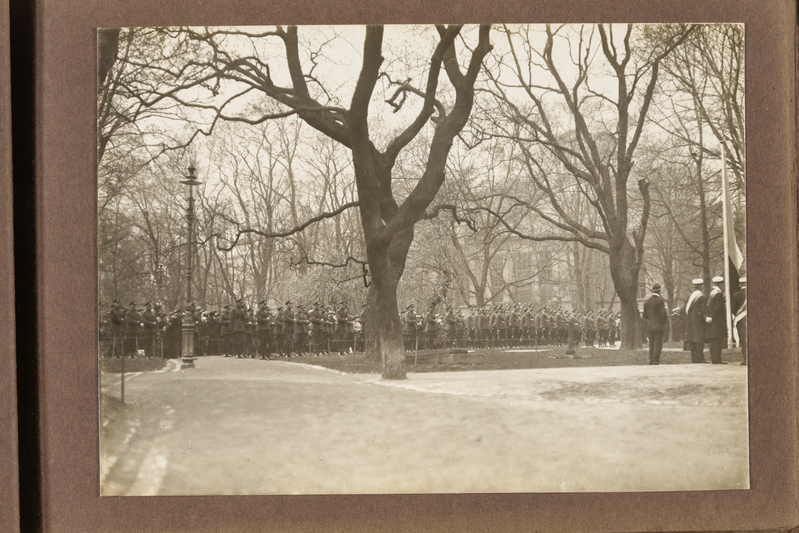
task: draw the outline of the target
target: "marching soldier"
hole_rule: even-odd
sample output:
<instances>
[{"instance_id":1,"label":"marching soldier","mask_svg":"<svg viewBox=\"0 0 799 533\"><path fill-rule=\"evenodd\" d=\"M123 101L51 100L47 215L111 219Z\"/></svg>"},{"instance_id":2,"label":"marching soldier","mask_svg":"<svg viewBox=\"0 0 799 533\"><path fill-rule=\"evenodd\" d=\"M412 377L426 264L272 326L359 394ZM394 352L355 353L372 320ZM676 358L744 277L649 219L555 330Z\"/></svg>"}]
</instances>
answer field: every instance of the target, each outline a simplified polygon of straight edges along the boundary
<instances>
[{"instance_id":1,"label":"marching soldier","mask_svg":"<svg viewBox=\"0 0 799 533\"><path fill-rule=\"evenodd\" d=\"M490 334L490 318L485 307L481 307L478 311L476 322L477 335L479 347L485 349L488 345Z\"/></svg>"},{"instance_id":2,"label":"marching soldier","mask_svg":"<svg viewBox=\"0 0 799 533\"><path fill-rule=\"evenodd\" d=\"M270 355L271 335L270 315L268 306L266 305L266 301L262 300L259 304L259 308L255 316L256 324L256 334L258 338L258 354L260 359L271 359Z\"/></svg>"},{"instance_id":3,"label":"marching soldier","mask_svg":"<svg viewBox=\"0 0 799 533\"><path fill-rule=\"evenodd\" d=\"M594 319L591 311L589 310L586 314L583 320L583 329L585 333L585 342L586 346L594 347L595 336L596 332L596 323Z\"/></svg>"},{"instance_id":4,"label":"marching soldier","mask_svg":"<svg viewBox=\"0 0 799 533\"><path fill-rule=\"evenodd\" d=\"M336 341L339 355L343 355L347 349L349 338L349 328L348 324L349 316L348 308L346 302L340 302L339 307L336 312Z\"/></svg>"},{"instance_id":5,"label":"marching soldier","mask_svg":"<svg viewBox=\"0 0 799 533\"><path fill-rule=\"evenodd\" d=\"M437 324L435 310L435 304L431 304L425 317L425 349L434 349L436 345L437 328Z\"/></svg>"},{"instance_id":6,"label":"marching soldier","mask_svg":"<svg viewBox=\"0 0 799 533\"><path fill-rule=\"evenodd\" d=\"M294 337L293 342L294 350L298 356L306 354L306 346L308 335L308 315L303 305L298 305L294 317Z\"/></svg>"},{"instance_id":7,"label":"marching soldier","mask_svg":"<svg viewBox=\"0 0 799 533\"><path fill-rule=\"evenodd\" d=\"M256 332L256 322L254 310L251 308L247 308L247 311L245 325L245 340L244 347L245 345L244 353L245 357L255 358L256 356L258 338Z\"/></svg>"},{"instance_id":8,"label":"marching soldier","mask_svg":"<svg viewBox=\"0 0 799 533\"><path fill-rule=\"evenodd\" d=\"M276 314L271 325L273 342L275 346L275 352L280 356L286 356L284 331L285 327L285 316L284 307L278 306Z\"/></svg>"},{"instance_id":9,"label":"marching soldier","mask_svg":"<svg viewBox=\"0 0 799 533\"><path fill-rule=\"evenodd\" d=\"M313 305L313 309L310 311L309 316L311 326L312 346L310 350L313 354L318 356L323 352L324 330L324 324L325 318L322 310L320 306L320 302L316 301Z\"/></svg>"},{"instance_id":10,"label":"marching soldier","mask_svg":"<svg viewBox=\"0 0 799 533\"><path fill-rule=\"evenodd\" d=\"M231 305L228 304L224 306L220 319L220 333L223 357L231 357L233 351L231 347L230 336L231 329L230 328L230 319Z\"/></svg>"},{"instance_id":11,"label":"marching soldier","mask_svg":"<svg viewBox=\"0 0 799 533\"><path fill-rule=\"evenodd\" d=\"M596 318L596 327L598 334L598 346L607 346L609 343L608 332L609 334L609 328L608 319L605 315L604 310L600 310Z\"/></svg>"},{"instance_id":12,"label":"marching soldier","mask_svg":"<svg viewBox=\"0 0 799 533\"><path fill-rule=\"evenodd\" d=\"M236 300L236 306L230 312L230 320L231 342L233 349L233 354L237 358L242 358L244 355L244 348L247 314L243 299L240 298Z\"/></svg>"}]
</instances>

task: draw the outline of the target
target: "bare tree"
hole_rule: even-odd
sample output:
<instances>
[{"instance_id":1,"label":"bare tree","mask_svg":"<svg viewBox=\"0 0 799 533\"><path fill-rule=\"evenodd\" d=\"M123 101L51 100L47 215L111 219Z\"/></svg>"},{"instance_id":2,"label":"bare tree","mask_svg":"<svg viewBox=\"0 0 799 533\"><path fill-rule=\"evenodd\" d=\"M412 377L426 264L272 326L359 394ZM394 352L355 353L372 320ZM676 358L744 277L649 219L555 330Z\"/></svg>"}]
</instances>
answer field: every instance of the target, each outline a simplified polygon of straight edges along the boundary
<instances>
[{"instance_id":1,"label":"bare tree","mask_svg":"<svg viewBox=\"0 0 799 533\"><path fill-rule=\"evenodd\" d=\"M529 203L526 208L559 230L561 240L579 243L607 254L612 279L622 307L622 348L639 346L637 298L650 203L649 184L645 169L640 170L637 181L638 206L632 211L630 181L633 176L634 156L643 132L657 83L661 62L691 35L693 27L680 25L670 26L657 45L643 47L631 24L624 27L599 25L574 29L547 25L542 40L529 29L519 31L504 27L507 54L495 60L508 67L509 73L493 66L486 69L498 105L499 115L509 121L494 123L494 133L512 140L521 148L531 183L548 197L551 210ZM574 191L584 196L600 217L600 229L593 229L571 214L564 204L564 191ZM548 158L552 158L571 176L573 183L569 189L550 178ZM612 79L612 85L601 87L599 73ZM569 57L572 61L567 68L559 57ZM559 47L564 41L568 49L564 51Z\"/></svg>"},{"instance_id":2,"label":"bare tree","mask_svg":"<svg viewBox=\"0 0 799 533\"><path fill-rule=\"evenodd\" d=\"M157 69L159 80L171 77L168 87L142 84L133 93L147 108L156 108L168 101L206 113L196 124L200 124L193 134L208 134L219 120L238 121L253 125L295 114L310 126L348 148L351 152L358 200L337 210L315 216L282 232L241 231L269 237L298 233L307 227L306 222L330 218L357 204L359 209L371 279L369 299L379 338L385 379L405 378L404 357L396 293L416 224L421 219L444 181L446 160L454 139L464 127L472 108L475 82L483 59L490 49L488 25L480 27L464 71L455 53L462 26L438 26L421 87L414 86L413 80L397 81L384 68L383 46L384 28L370 25L365 31L361 66L356 75L348 107L341 103L345 98L332 95L337 87L323 85L315 70L325 58L317 49L301 50L297 27L290 27L255 33L241 31L180 29L164 31L177 43L170 48L194 50L191 61L179 61L170 56L162 62L151 61L140 66ZM397 198L392 188L392 170L400 153L430 123L434 129L429 145L426 165L415 187L404 199ZM411 115L411 119L380 148L376 145L370 121L378 84L381 80L394 91L386 102L404 116ZM254 94L265 96L273 103L266 112L256 115L232 112L231 102L251 102ZM274 40L283 45L284 57L261 57L261 43ZM286 66L280 77L273 77L271 66L278 62ZM422 103L414 110L408 109L414 99ZM442 76L449 84L443 87Z\"/></svg>"}]
</instances>

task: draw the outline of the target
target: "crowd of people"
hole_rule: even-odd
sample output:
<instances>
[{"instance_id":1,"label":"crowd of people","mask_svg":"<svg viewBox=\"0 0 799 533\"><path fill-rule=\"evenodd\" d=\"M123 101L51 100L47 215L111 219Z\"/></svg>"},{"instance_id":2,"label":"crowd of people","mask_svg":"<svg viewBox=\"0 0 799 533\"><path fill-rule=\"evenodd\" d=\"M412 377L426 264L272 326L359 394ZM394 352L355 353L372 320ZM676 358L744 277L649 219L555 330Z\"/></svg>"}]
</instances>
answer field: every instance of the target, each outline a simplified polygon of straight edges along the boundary
<instances>
[{"instance_id":1,"label":"crowd of people","mask_svg":"<svg viewBox=\"0 0 799 533\"><path fill-rule=\"evenodd\" d=\"M274 357L294 357L306 354L321 355L333 352L344 353L364 349L360 314L356 316L345 301L333 307L317 302L307 308L302 304L294 306L291 300L273 310L262 300L255 309L246 305L243 299L239 299L232 305L225 305L221 311L207 311L193 304L187 310L192 316L195 355L220 355L226 357L270 359ZM178 310L167 314L163 312L160 302L144 304L143 310L138 307L135 301L129 303L127 311L116 298L101 324L101 335L105 356L115 357L134 356L142 349L146 357L181 358L184 311Z\"/></svg>"},{"instance_id":2,"label":"crowd of people","mask_svg":"<svg viewBox=\"0 0 799 533\"><path fill-rule=\"evenodd\" d=\"M605 309L582 312L567 310L560 306L538 306L520 303L473 306L464 311L435 300L424 313L417 313L415 303L408 304L400 315L405 348L407 352L447 348L487 349L564 346L611 347L619 340L621 328L619 311ZM364 333L364 305L356 315L345 301L331 306L318 301L307 307L289 301L273 310L262 300L255 309L239 299L219 311L207 311L193 304L185 311L191 314L195 354L243 358L294 357L307 354L318 355L364 351L369 341ZM727 337L724 296L720 288L723 278L717 277L712 280L716 285L707 297L701 291L702 279L694 280L695 289L683 307L669 310L660 294L659 283L652 286L652 295L639 313L642 342L650 345L650 364L658 364L664 341L684 342L684 348L691 351L693 363L704 362L704 343L710 344L711 363L721 363L721 348ZM160 302L146 302L143 309L131 301L126 310L116 298L109 311L103 316L100 327L103 355L111 357L136 356L143 350L145 357L181 358L184 310L164 313ZM732 298L733 322L743 342L746 363L745 332L746 299L745 281L742 277L742 290Z\"/></svg>"},{"instance_id":3,"label":"crowd of people","mask_svg":"<svg viewBox=\"0 0 799 533\"><path fill-rule=\"evenodd\" d=\"M691 351L691 363L727 364L722 359L722 351L728 339L728 317L738 338L738 345L742 347L743 365L748 365L746 341L746 278L739 279L740 289L731 297L730 306L731 316L727 317L727 304L723 289L724 279L721 275L712 279L713 286L707 296L703 291L704 280L700 278L692 280L693 290L684 306L673 310L672 315L672 329L677 335L684 333L684 351ZM661 287L656 282L652 287L652 294L645 303L641 317L645 322L641 330L646 336L649 347L649 364L659 365L663 342L668 340L669 322L669 312L660 293ZM710 361L705 360L704 351L705 344L709 345ZM673 340L681 340L678 336Z\"/></svg>"},{"instance_id":4,"label":"crowd of people","mask_svg":"<svg viewBox=\"0 0 799 533\"><path fill-rule=\"evenodd\" d=\"M446 306L443 314L437 314L437 304L430 304L425 314L417 314L415 304L409 304L401 316L406 351L434 349L447 347L464 348L505 348L567 345L570 331L573 344L583 343L587 346L611 346L617 341L620 328L619 316L616 311L610 310L589 311L582 313L565 310L561 307L538 306L517 303L478 306L470 308L465 316L462 309L455 310L452 306Z\"/></svg>"}]
</instances>

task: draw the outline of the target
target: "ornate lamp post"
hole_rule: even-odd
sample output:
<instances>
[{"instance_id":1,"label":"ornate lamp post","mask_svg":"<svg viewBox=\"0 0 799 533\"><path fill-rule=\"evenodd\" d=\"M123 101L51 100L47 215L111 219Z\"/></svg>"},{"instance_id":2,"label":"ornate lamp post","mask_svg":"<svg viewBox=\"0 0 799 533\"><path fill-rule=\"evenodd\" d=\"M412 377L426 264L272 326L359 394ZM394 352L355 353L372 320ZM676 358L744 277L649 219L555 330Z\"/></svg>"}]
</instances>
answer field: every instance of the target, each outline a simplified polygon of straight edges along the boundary
<instances>
[{"instance_id":1,"label":"ornate lamp post","mask_svg":"<svg viewBox=\"0 0 799 533\"><path fill-rule=\"evenodd\" d=\"M188 228L187 250L186 257L186 307L182 321L182 349L181 368L195 368L194 345L194 319L192 309L192 259L193 255L192 248L193 241L194 205L195 193L201 182L196 179L194 166L190 164L188 168L189 175L179 183L185 184L186 196L188 203L186 213Z\"/></svg>"},{"instance_id":2,"label":"ornate lamp post","mask_svg":"<svg viewBox=\"0 0 799 533\"><path fill-rule=\"evenodd\" d=\"M154 272L156 277L157 291L157 298L159 301L162 300L162 287L163 277L166 270L162 263L158 263L157 267Z\"/></svg>"}]
</instances>

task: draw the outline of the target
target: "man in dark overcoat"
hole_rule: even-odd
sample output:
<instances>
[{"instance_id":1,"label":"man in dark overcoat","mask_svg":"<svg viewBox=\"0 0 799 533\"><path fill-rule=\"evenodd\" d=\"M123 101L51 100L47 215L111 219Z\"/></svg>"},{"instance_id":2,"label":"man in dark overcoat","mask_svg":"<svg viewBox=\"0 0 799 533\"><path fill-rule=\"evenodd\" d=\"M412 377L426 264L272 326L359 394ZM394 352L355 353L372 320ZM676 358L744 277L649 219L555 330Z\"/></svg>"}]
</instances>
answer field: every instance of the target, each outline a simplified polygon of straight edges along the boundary
<instances>
[{"instance_id":1,"label":"man in dark overcoat","mask_svg":"<svg viewBox=\"0 0 799 533\"><path fill-rule=\"evenodd\" d=\"M246 323L247 319L247 311L243 299L239 298L236 302L236 306L230 312L230 321L231 343L233 347L233 353L238 358L244 357Z\"/></svg>"},{"instance_id":2,"label":"man in dark overcoat","mask_svg":"<svg viewBox=\"0 0 799 533\"><path fill-rule=\"evenodd\" d=\"M652 294L644 304L643 317L646 322L646 329L648 334L649 356L649 365L659 365L663 345L664 333L666 329L668 318L668 313L665 301L660 294L661 288L660 283L655 283L652 287Z\"/></svg>"},{"instance_id":3,"label":"man in dark overcoat","mask_svg":"<svg viewBox=\"0 0 799 533\"><path fill-rule=\"evenodd\" d=\"M260 359L271 359L270 355L272 342L271 335L271 317L269 308L266 301L262 300L259 304L259 308L256 314L256 325L258 341L258 350Z\"/></svg>"},{"instance_id":4,"label":"man in dark overcoat","mask_svg":"<svg viewBox=\"0 0 799 533\"><path fill-rule=\"evenodd\" d=\"M722 289L724 278L720 276L713 277L714 286L711 290L707 303L707 324L705 336L709 344L711 363L716 364L726 364L722 359L722 350L727 338L727 330L726 299Z\"/></svg>"},{"instance_id":5,"label":"man in dark overcoat","mask_svg":"<svg viewBox=\"0 0 799 533\"><path fill-rule=\"evenodd\" d=\"M742 349L743 361L741 365L748 365L747 344L747 328L746 324L747 320L747 302L746 277L741 277L739 281L740 286L740 290L731 297L731 308L733 315L733 325L736 329L738 333L739 344Z\"/></svg>"},{"instance_id":6,"label":"man in dark overcoat","mask_svg":"<svg viewBox=\"0 0 799 533\"><path fill-rule=\"evenodd\" d=\"M694 290L688 299L682 313L686 345L690 348L692 360L692 363L706 363L704 356L705 333L707 313L706 304L706 299L702 291L703 280L701 278L693 279Z\"/></svg>"}]
</instances>

